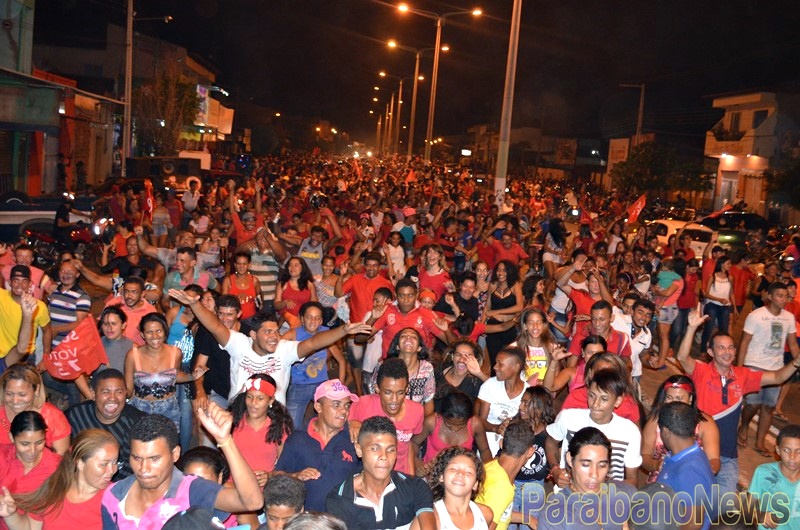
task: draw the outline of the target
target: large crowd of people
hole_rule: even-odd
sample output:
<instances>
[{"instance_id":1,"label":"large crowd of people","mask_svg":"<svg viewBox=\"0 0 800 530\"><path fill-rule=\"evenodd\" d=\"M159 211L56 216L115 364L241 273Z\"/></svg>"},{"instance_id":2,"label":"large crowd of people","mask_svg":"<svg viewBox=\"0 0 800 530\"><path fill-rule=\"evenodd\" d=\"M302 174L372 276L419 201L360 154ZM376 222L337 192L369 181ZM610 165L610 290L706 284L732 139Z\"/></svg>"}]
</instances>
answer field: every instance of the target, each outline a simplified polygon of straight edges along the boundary
<instances>
[{"instance_id":1,"label":"large crowd of people","mask_svg":"<svg viewBox=\"0 0 800 530\"><path fill-rule=\"evenodd\" d=\"M725 251L714 236L699 256L688 233L661 244L645 223L628 222L625 197L585 183L515 178L500 196L466 169L394 160L338 160L315 156L262 157L241 181L193 183L183 195L118 188L95 204L113 217L116 234L96 263L66 251L49 271L37 268L33 247L15 241L0 246L0 530L208 528L493 529L708 528L756 521L763 528L800 528L800 426L788 423L782 406L800 365L800 307L793 261L800 258L800 236L793 237L781 260L755 274L749 255ZM70 377L52 366L85 321L97 326L102 362L89 366L79 358ZM738 450L750 444L763 457L745 495L740 495ZM777 417L781 428L774 445L766 436ZM582 212L572 227L563 214L579 208ZM656 383L651 397L643 389L643 376Z\"/></svg>"}]
</instances>

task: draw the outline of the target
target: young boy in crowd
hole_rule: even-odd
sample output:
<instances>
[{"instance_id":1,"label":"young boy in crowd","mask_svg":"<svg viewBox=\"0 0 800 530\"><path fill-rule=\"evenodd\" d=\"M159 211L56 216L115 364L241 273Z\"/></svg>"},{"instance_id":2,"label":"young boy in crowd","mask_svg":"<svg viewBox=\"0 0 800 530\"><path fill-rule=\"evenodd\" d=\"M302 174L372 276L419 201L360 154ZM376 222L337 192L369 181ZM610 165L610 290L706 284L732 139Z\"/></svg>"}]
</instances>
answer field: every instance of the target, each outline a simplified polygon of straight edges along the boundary
<instances>
[{"instance_id":1,"label":"young boy in crowd","mask_svg":"<svg viewBox=\"0 0 800 530\"><path fill-rule=\"evenodd\" d=\"M759 530L770 529L794 529L800 527L800 425L790 424L781 429L777 437L776 451L781 460L757 466L747 492L758 501L758 514Z\"/></svg>"}]
</instances>

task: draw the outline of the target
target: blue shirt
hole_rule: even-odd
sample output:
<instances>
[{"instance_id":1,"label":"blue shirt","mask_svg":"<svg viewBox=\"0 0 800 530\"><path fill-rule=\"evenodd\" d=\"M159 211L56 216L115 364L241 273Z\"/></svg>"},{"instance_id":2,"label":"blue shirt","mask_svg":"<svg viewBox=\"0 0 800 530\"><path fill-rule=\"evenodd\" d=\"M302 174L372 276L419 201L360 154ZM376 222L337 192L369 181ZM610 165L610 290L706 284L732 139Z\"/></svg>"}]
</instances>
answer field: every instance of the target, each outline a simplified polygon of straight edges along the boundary
<instances>
[{"instance_id":1,"label":"blue shirt","mask_svg":"<svg viewBox=\"0 0 800 530\"><path fill-rule=\"evenodd\" d=\"M693 445L677 454L666 457L659 473L657 481L671 487L677 495L682 493L688 496L693 506L710 505L710 501L705 503L701 495L709 495L712 491L712 485L714 481L714 476L707 457L698 444L694 443ZM702 529L706 530L710 528L710 514L704 512L704 521Z\"/></svg>"},{"instance_id":2,"label":"blue shirt","mask_svg":"<svg viewBox=\"0 0 800 530\"><path fill-rule=\"evenodd\" d=\"M290 385L297 384L312 384L316 385L328 380L327 361L327 348L323 348L292 365L291 370ZM302 326L295 328L295 340L299 341L303 341L313 336ZM317 333L328 330L327 326L319 326Z\"/></svg>"},{"instance_id":3,"label":"blue shirt","mask_svg":"<svg viewBox=\"0 0 800 530\"><path fill-rule=\"evenodd\" d=\"M310 435L317 420L313 419L305 430L298 430L293 432L284 443L284 448L274 469L288 473L294 473L310 467L318 470L321 476L317 479L305 481L306 491L305 510L325 512L325 500L328 493L348 478L360 472L362 466L350 438L348 424L322 448L320 441Z\"/></svg>"}]
</instances>

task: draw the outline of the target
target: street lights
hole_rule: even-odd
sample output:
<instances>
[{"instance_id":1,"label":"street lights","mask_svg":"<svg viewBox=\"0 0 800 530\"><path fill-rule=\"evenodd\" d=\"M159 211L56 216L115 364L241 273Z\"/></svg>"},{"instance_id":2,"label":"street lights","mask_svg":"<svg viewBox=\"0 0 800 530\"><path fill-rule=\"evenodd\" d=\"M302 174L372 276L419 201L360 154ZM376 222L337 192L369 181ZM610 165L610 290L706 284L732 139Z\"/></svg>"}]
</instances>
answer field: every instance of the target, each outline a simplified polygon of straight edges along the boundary
<instances>
[{"instance_id":1,"label":"street lights","mask_svg":"<svg viewBox=\"0 0 800 530\"><path fill-rule=\"evenodd\" d=\"M127 0L126 40L125 76L124 93L124 100L123 131L121 165L121 174L122 178L126 178L127 174L126 167L126 159L130 155L131 147L132 115L132 87L133 65L133 26L135 14L133 0ZM152 17L135 19L138 21L153 20L161 20L165 23L173 22L173 17L169 15L161 17Z\"/></svg>"},{"instance_id":2,"label":"street lights","mask_svg":"<svg viewBox=\"0 0 800 530\"><path fill-rule=\"evenodd\" d=\"M414 83L412 93L411 114L409 128L409 132L407 152L407 159L410 160L413 154L413 143L415 127L416 108L418 83L423 77L419 75L420 57L424 52L434 50L434 48L428 48L418 49L411 47L398 44L395 40L391 40L386 43L389 48L395 48L410 52L415 54L415 62ZM441 47L441 51L447 52L450 48L446 45Z\"/></svg>"},{"instance_id":3,"label":"street lights","mask_svg":"<svg viewBox=\"0 0 800 530\"><path fill-rule=\"evenodd\" d=\"M481 16L482 10L478 8L468 11L461 11L451 12L440 15L433 12L412 8L405 4L399 4L397 9L401 12L408 12L431 19L436 21L437 32L434 53L434 59L432 76L431 81L431 94L430 98L428 119L427 126L424 161L430 162L431 143L432 139L434 118L439 59L441 44L441 32L447 18L455 16L464 15Z\"/></svg>"},{"instance_id":4,"label":"street lights","mask_svg":"<svg viewBox=\"0 0 800 530\"><path fill-rule=\"evenodd\" d=\"M400 77L389 74L384 71L379 72L379 76L383 77L387 77L399 80L398 97L398 101L396 109L396 118L393 113L392 123L391 125L394 130L392 133L394 137L390 142L394 144L393 151L394 153L398 153L400 129L401 112L403 92L403 84L406 79L414 79L415 90L419 81L424 80L424 76L419 75L417 70L414 77ZM412 96L412 125L413 123L413 114L415 110L414 99Z\"/></svg>"}]
</instances>

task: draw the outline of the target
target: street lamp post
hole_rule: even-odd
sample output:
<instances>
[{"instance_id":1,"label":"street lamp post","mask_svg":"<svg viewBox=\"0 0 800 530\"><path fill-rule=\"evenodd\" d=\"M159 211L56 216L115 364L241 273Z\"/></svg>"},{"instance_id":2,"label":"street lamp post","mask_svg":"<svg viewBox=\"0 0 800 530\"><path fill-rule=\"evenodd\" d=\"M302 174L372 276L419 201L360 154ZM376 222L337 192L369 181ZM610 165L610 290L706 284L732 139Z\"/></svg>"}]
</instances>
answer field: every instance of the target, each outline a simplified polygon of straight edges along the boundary
<instances>
[{"instance_id":1,"label":"street lamp post","mask_svg":"<svg viewBox=\"0 0 800 530\"><path fill-rule=\"evenodd\" d=\"M424 78L419 74L420 62L420 58L424 52L433 50L433 48L427 48L419 49L407 46L400 45L395 40L391 40L386 44L391 48L396 48L416 54L415 55L415 61L414 82L412 90L411 115L410 117L407 155L407 160L411 160L413 153L413 144L415 128L416 108L417 100L418 82ZM442 46L441 51L449 52L449 47Z\"/></svg>"},{"instance_id":2,"label":"street lamp post","mask_svg":"<svg viewBox=\"0 0 800 530\"><path fill-rule=\"evenodd\" d=\"M431 19L436 21L436 36L433 67L431 82L431 93L430 97L428 118L426 132L425 153L424 158L425 162L430 162L431 145L432 139L435 108L437 81L438 81L438 70L441 42L441 32L447 18L460 15L465 15L480 16L483 10L476 8L470 11L465 11L451 12L440 15L436 13L412 8L405 4L400 4L397 9L402 12L408 12Z\"/></svg>"},{"instance_id":3,"label":"street lamp post","mask_svg":"<svg viewBox=\"0 0 800 530\"><path fill-rule=\"evenodd\" d=\"M130 157L131 149L132 115L132 87L133 65L133 26L135 14L133 0L127 0L126 33L126 39L125 46L126 50L125 61L124 94L123 129L122 140L121 169L121 177L125 179L127 175L126 166L126 160L129 155ZM166 24L173 20L173 16L166 16L135 19L139 21L150 20L163 20Z\"/></svg>"},{"instance_id":4,"label":"street lamp post","mask_svg":"<svg viewBox=\"0 0 800 530\"><path fill-rule=\"evenodd\" d=\"M522 0L514 0L509 42L503 103L498 144L498 153L495 174L495 195L499 203L501 199L501 194L505 194L508 159L510 144L511 120L512 116L519 35L521 20Z\"/></svg>"}]
</instances>

